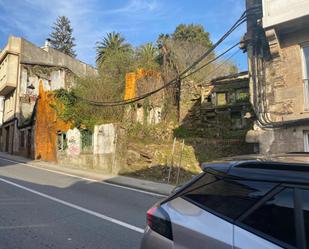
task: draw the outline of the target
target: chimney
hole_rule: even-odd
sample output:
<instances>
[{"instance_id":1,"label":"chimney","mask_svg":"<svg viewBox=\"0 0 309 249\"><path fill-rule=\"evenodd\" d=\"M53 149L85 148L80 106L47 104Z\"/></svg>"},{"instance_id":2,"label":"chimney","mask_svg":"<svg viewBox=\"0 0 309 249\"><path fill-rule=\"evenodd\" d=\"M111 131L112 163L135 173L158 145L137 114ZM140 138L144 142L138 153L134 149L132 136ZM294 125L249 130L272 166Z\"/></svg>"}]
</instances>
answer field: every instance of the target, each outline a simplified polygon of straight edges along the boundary
<instances>
[{"instance_id":1,"label":"chimney","mask_svg":"<svg viewBox=\"0 0 309 249\"><path fill-rule=\"evenodd\" d=\"M45 42L45 47L44 45L45 48L50 47L50 41L51 41L48 37Z\"/></svg>"}]
</instances>

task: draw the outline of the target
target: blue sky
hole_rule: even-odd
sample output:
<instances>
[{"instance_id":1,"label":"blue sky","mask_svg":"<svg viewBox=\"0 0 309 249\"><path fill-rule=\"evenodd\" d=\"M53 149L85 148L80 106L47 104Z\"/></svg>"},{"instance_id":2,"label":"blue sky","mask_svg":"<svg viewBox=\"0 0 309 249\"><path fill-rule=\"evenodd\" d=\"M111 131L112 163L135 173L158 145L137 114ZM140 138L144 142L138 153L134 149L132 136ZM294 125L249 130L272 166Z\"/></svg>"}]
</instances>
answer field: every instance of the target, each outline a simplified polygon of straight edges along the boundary
<instances>
[{"instance_id":1,"label":"blue sky","mask_svg":"<svg viewBox=\"0 0 309 249\"><path fill-rule=\"evenodd\" d=\"M34 43L39 46L43 45L45 40L49 35L53 23L59 15L67 15L71 21L74 30L73 33L76 39L76 49L79 59L90 64L95 64L95 42L104 37L107 32L116 31L121 33L129 42L135 46L148 42L155 42L160 33L170 33L174 31L176 26L181 23L190 24L188 23L202 24L208 32L210 32L212 41L215 42L235 21L240 16L244 10L244 0L112 0L17 0L0 0L0 48L6 44L9 35L21 36ZM228 38L216 52L222 51L238 41L245 31L245 27L242 26ZM242 71L247 69L246 55L240 52L233 59Z\"/></svg>"}]
</instances>

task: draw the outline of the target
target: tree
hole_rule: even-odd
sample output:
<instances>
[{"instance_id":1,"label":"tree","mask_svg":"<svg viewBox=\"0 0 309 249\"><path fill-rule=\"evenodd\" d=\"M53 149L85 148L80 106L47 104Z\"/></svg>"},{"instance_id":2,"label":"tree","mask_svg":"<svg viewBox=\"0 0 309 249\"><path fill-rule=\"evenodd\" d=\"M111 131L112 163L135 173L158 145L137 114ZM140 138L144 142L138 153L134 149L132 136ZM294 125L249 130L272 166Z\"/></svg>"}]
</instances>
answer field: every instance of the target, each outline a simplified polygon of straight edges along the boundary
<instances>
[{"instance_id":1,"label":"tree","mask_svg":"<svg viewBox=\"0 0 309 249\"><path fill-rule=\"evenodd\" d=\"M158 70L159 66L158 61L159 51L158 53L158 48L156 47L151 43L145 43L147 44L142 45L137 49L136 54L138 67L140 67L147 70Z\"/></svg>"},{"instance_id":2,"label":"tree","mask_svg":"<svg viewBox=\"0 0 309 249\"><path fill-rule=\"evenodd\" d=\"M96 61L98 66L100 66L107 58L109 56L116 53L128 53L132 52L132 48L130 44L126 43L124 38L122 37L120 33L114 32L110 32L112 33L107 33L106 37L103 38L102 41L98 41L96 44Z\"/></svg>"},{"instance_id":3,"label":"tree","mask_svg":"<svg viewBox=\"0 0 309 249\"><path fill-rule=\"evenodd\" d=\"M54 24L52 33L50 35L50 40L52 47L72 57L76 57L76 53L74 49L72 49L76 46L74 42L76 40L73 36L73 29L69 20L66 16L59 16Z\"/></svg>"},{"instance_id":4,"label":"tree","mask_svg":"<svg viewBox=\"0 0 309 249\"><path fill-rule=\"evenodd\" d=\"M205 47L209 47L213 45L209 37L209 33L205 31L203 26L201 25L197 25L191 24L187 25L183 24L181 24L177 26L175 31L171 35L174 40L179 41L186 41L192 43L199 44Z\"/></svg>"}]
</instances>

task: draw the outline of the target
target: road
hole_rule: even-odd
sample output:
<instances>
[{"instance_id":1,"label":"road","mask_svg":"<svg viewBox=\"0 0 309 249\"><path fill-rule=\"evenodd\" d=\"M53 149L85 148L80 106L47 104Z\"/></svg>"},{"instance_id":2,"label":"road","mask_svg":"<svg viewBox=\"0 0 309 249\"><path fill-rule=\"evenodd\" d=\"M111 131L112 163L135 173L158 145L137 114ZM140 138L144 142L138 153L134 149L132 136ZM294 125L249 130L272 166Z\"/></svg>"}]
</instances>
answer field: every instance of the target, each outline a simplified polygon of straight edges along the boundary
<instances>
[{"instance_id":1,"label":"road","mask_svg":"<svg viewBox=\"0 0 309 249\"><path fill-rule=\"evenodd\" d=\"M40 248L75 249L90 248L122 249L138 248L145 225L145 212L162 197L136 190L118 187L113 185L88 181L78 178L31 167L25 165L0 158L0 249L35 249Z\"/></svg>"}]
</instances>

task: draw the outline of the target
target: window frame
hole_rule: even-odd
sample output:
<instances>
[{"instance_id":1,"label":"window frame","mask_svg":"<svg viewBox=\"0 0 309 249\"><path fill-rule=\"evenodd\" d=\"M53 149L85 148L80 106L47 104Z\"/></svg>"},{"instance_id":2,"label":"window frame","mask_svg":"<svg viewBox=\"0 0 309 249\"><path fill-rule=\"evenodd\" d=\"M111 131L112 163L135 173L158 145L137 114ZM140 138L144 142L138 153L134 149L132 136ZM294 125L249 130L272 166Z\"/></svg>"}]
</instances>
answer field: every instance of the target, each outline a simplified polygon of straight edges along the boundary
<instances>
[{"instance_id":1,"label":"window frame","mask_svg":"<svg viewBox=\"0 0 309 249\"><path fill-rule=\"evenodd\" d=\"M270 236L247 225L242 223L242 221L260 207L267 201L272 197L277 194L284 190L285 188L289 188L293 189L294 212L294 216L295 222L294 226L296 234L296 238L297 248L305 249L306 241L305 233L304 222L301 218L302 208L301 193L301 189L309 190L309 186L305 185L280 184L280 185L276 187L267 194L253 206L240 216L233 224L253 234L281 247L289 249L294 249L296 248L284 242ZM300 224L303 223L303 225Z\"/></svg>"},{"instance_id":2,"label":"window frame","mask_svg":"<svg viewBox=\"0 0 309 249\"><path fill-rule=\"evenodd\" d=\"M187 201L208 212L234 225L235 225L235 222L244 214L242 214L237 218L234 219L227 216L216 211L193 200L184 195L188 193L202 187L203 186L199 186L199 187L192 189L189 191L182 193L180 197ZM209 185L217 182L226 180L227 181L251 181L263 183L266 181L260 181L249 179L241 179L229 178L220 176L213 174L213 175L217 177L217 180L212 182L205 185ZM269 183L274 183L275 186L267 192L268 193L250 207L249 208L248 210L250 210L260 203L261 199L262 200L276 189L279 187L279 183L271 182Z\"/></svg>"},{"instance_id":3,"label":"window frame","mask_svg":"<svg viewBox=\"0 0 309 249\"><path fill-rule=\"evenodd\" d=\"M304 142L304 152L309 152L309 132L308 130L304 130L303 132Z\"/></svg>"},{"instance_id":4,"label":"window frame","mask_svg":"<svg viewBox=\"0 0 309 249\"><path fill-rule=\"evenodd\" d=\"M309 41L308 43L304 43L300 45L301 49L302 70L302 75L303 81L304 87L303 85L304 97L304 109L305 111L309 111L309 73L307 70L309 67L309 65L307 65L305 57L305 53L304 48L308 48L309 50Z\"/></svg>"}]
</instances>

